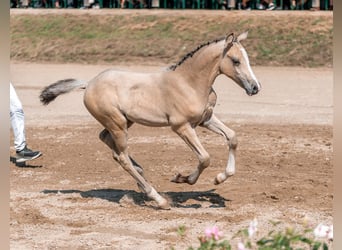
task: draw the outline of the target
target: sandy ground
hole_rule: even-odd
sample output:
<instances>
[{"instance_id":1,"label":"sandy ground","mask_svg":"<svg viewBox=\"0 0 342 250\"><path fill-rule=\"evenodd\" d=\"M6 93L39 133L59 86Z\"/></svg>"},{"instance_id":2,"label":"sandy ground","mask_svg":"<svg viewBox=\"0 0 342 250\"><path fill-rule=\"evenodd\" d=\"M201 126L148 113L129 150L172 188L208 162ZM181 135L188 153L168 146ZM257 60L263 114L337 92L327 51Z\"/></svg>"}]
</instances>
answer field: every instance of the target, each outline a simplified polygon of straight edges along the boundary
<instances>
[{"instance_id":1,"label":"sandy ground","mask_svg":"<svg viewBox=\"0 0 342 250\"><path fill-rule=\"evenodd\" d=\"M237 154L237 174L216 187L213 183L215 175L224 169L227 159L227 147L223 138L203 129L197 129L201 141L212 157L211 166L204 171L197 183L193 186L171 183L170 179L177 173L190 173L197 164L196 158L184 142L167 128L151 128L135 125L130 130L129 142L131 155L144 167L146 177L159 192L172 202L171 210L160 210L140 192L133 179L112 160L110 151L97 137L102 128L87 112L82 103L82 92L76 92L60 97L48 106L41 106L38 97L42 87L60 79L73 77L87 80L108 67L104 65L78 65L28 64L11 62L11 78L24 105L27 128L27 140L30 147L43 151L43 157L22 165L10 163L11 192L10 197L10 229L11 249L171 249L185 249L189 246L199 246L197 236L202 236L206 227L216 225L222 230L226 239L230 239L239 229L246 227L253 218L258 218L260 235L271 228L270 220L283 222L281 226L291 225L299 229L305 220L311 228L322 222L326 224L332 224L333 177L332 155L333 69L271 68L255 67L255 72L264 87L257 96L250 97L232 81L220 76L214 86L219 97L215 111L226 124L237 132L239 143ZM122 66L113 67L125 70L154 71L166 66L161 65L150 67ZM177 234L177 227L186 226L185 235Z\"/></svg>"}]
</instances>

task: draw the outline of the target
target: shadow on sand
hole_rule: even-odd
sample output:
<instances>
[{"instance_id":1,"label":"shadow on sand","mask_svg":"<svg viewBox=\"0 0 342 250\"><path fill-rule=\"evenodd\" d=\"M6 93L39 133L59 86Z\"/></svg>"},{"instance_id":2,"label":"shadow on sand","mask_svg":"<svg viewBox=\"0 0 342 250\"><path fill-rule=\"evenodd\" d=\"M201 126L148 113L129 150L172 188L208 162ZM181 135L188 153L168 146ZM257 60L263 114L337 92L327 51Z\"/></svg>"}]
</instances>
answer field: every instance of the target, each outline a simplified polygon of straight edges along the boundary
<instances>
[{"instance_id":1,"label":"shadow on sand","mask_svg":"<svg viewBox=\"0 0 342 250\"><path fill-rule=\"evenodd\" d=\"M26 168L40 168L43 166L39 165L31 165L26 163L28 162L17 162L15 157L10 156L10 162L11 162L17 166L17 167Z\"/></svg>"},{"instance_id":2,"label":"shadow on sand","mask_svg":"<svg viewBox=\"0 0 342 250\"><path fill-rule=\"evenodd\" d=\"M229 201L215 192L215 189L205 191L178 192L161 192L160 194L167 197L172 207L191 208L201 208L204 203L209 205L210 208L215 208L226 207L225 202ZM136 205L143 206L147 206L145 201L151 200L144 193L131 190L111 189L99 189L97 190L82 191L78 190L43 190L42 192L45 194L69 194L76 193L80 194L84 198L99 198L120 204L120 201L125 197L129 197ZM189 200L191 200L191 204L187 204Z\"/></svg>"}]
</instances>

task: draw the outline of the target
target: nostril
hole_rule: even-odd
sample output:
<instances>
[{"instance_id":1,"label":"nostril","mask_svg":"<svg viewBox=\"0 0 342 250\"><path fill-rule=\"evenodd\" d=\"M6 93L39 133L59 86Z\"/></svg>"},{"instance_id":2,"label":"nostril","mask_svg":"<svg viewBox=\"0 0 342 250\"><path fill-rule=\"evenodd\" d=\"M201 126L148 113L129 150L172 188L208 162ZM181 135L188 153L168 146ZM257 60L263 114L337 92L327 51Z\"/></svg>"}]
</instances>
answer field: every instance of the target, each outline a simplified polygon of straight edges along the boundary
<instances>
[{"instance_id":1,"label":"nostril","mask_svg":"<svg viewBox=\"0 0 342 250\"><path fill-rule=\"evenodd\" d=\"M254 94L258 93L258 87L257 86L253 86L253 90L252 88L253 95Z\"/></svg>"}]
</instances>

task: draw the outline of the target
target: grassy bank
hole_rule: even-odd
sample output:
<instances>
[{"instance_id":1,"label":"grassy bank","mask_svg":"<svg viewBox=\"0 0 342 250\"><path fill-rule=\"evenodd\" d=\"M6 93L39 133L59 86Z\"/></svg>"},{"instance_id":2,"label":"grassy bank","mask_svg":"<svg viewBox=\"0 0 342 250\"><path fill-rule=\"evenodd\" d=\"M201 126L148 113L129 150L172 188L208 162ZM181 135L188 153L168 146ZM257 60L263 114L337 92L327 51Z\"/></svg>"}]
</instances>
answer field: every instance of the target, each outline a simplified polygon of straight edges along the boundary
<instances>
[{"instance_id":1,"label":"grassy bank","mask_svg":"<svg viewBox=\"0 0 342 250\"><path fill-rule=\"evenodd\" d=\"M84 14L74 14L83 10L75 10L64 14L60 12L30 14L23 12L19 14L12 14L10 19L11 45L11 59L18 61L68 63L87 63L91 64L102 63L114 64L119 63L140 63L147 62L170 63L176 62L185 54L203 43L221 36L229 32L239 33L249 29L249 37L244 43L253 65L276 66L331 67L333 54L333 14L305 12L258 12L253 13L226 11L206 12L169 12L171 13L155 11L147 12L129 12L122 14L119 9L101 14L92 14L88 11Z\"/></svg>"}]
</instances>

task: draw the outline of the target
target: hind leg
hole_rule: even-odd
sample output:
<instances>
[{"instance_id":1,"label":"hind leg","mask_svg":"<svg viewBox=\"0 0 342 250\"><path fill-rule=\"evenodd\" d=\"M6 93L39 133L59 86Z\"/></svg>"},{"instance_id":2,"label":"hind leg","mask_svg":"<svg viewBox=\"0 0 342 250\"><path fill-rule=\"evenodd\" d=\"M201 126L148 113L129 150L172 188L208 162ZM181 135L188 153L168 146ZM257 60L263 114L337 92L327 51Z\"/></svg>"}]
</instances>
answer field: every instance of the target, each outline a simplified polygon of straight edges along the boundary
<instances>
[{"instance_id":1,"label":"hind leg","mask_svg":"<svg viewBox=\"0 0 342 250\"><path fill-rule=\"evenodd\" d=\"M168 209L169 205L166 199L159 195L157 191L144 179L134 167L131 161L127 152L127 135L126 131L111 130L111 134L115 143L117 147L118 162L138 183L139 185L147 195L150 198L156 201L159 207L163 209Z\"/></svg>"},{"instance_id":2,"label":"hind leg","mask_svg":"<svg viewBox=\"0 0 342 250\"><path fill-rule=\"evenodd\" d=\"M156 201L159 207L163 209L168 209L169 207L167 200L160 195L144 178L138 171L134 165L139 165L135 161L130 158L128 154L127 143L127 130L131 123L126 120L125 116L122 115L121 112L116 109L110 111L111 116L102 116L101 122L106 128L100 136L106 144L112 148L113 152L113 156L116 161L135 179L141 189L146 193L148 197ZM110 137L106 134L109 133ZM109 138L113 138L110 140Z\"/></svg>"},{"instance_id":3,"label":"hind leg","mask_svg":"<svg viewBox=\"0 0 342 250\"><path fill-rule=\"evenodd\" d=\"M114 141L113 140L108 130L106 129L102 130L99 135L100 140L104 142L111 150L112 148L113 157L115 161L119 162L119 157L117 153L118 151ZM143 169L130 155L129 157L130 159L132 164L141 176L145 176L143 174Z\"/></svg>"}]
</instances>

